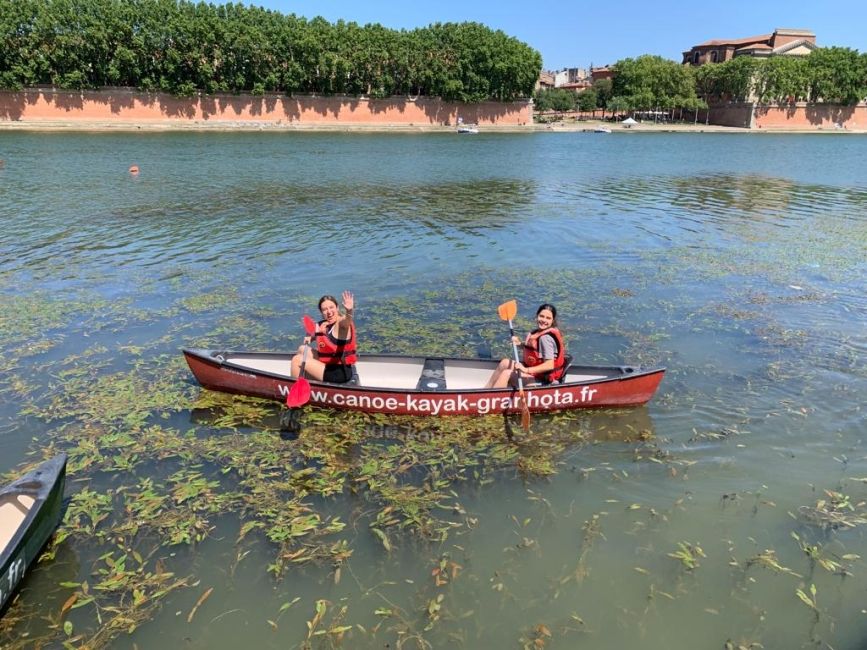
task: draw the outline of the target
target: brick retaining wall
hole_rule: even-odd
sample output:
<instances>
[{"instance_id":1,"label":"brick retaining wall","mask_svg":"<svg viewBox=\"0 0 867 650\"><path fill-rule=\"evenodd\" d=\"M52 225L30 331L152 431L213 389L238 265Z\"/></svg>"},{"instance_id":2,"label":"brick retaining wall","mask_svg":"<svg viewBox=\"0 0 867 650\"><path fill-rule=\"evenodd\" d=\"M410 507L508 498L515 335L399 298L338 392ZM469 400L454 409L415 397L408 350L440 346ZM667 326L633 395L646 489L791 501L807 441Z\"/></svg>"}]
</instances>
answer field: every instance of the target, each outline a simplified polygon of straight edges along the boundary
<instances>
[{"instance_id":1,"label":"brick retaining wall","mask_svg":"<svg viewBox=\"0 0 867 650\"><path fill-rule=\"evenodd\" d=\"M809 104L804 102L785 106L767 105L756 105L754 113L754 127L764 129L784 128L789 129L841 129L862 130L867 129L867 105L845 106L817 104Z\"/></svg>"},{"instance_id":2,"label":"brick retaining wall","mask_svg":"<svg viewBox=\"0 0 867 650\"><path fill-rule=\"evenodd\" d=\"M178 98L162 93L145 93L130 89L111 89L76 92L39 88L16 92L0 91L0 120L28 122L52 121L137 123L164 122L199 124L242 123L270 123L274 125L357 125L454 126L460 117L466 123L496 126L519 126L532 124L532 103L528 100L507 103L493 102L466 104L425 97L407 98L371 99L345 96L219 95Z\"/></svg>"},{"instance_id":3,"label":"brick retaining wall","mask_svg":"<svg viewBox=\"0 0 867 650\"><path fill-rule=\"evenodd\" d=\"M814 104L802 102L785 105L754 104L748 102L711 106L709 123L717 125L743 127L758 129L821 130L832 129L863 130L867 129L867 106L863 103L853 106Z\"/></svg>"}]
</instances>

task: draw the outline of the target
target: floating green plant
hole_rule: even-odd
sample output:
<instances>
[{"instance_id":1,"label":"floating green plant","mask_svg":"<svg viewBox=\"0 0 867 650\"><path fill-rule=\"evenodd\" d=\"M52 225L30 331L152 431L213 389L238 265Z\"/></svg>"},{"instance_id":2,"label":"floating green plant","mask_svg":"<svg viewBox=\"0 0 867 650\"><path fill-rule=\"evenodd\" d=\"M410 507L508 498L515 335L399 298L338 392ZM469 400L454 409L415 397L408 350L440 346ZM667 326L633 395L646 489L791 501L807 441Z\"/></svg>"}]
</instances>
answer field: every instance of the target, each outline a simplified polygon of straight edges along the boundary
<instances>
[{"instance_id":1,"label":"floating green plant","mask_svg":"<svg viewBox=\"0 0 867 650\"><path fill-rule=\"evenodd\" d=\"M233 288L225 288L208 292L201 292L189 297L183 299L179 302L184 308L194 313L201 313L233 305L238 301L238 297L237 290Z\"/></svg>"},{"instance_id":2,"label":"floating green plant","mask_svg":"<svg viewBox=\"0 0 867 650\"><path fill-rule=\"evenodd\" d=\"M668 553L668 556L680 561L681 565L688 571L692 571L700 566L699 559L706 558L704 551L698 544L687 542L678 542L678 550Z\"/></svg>"},{"instance_id":3,"label":"floating green plant","mask_svg":"<svg viewBox=\"0 0 867 650\"><path fill-rule=\"evenodd\" d=\"M860 555L852 553L848 553L837 556L833 556L825 550L822 544L811 544L796 533L792 531L791 535L802 551L809 559L811 566L811 573L814 566L817 565L829 572L844 577L853 575L850 569L853 563L860 559Z\"/></svg>"},{"instance_id":4,"label":"floating green plant","mask_svg":"<svg viewBox=\"0 0 867 650\"><path fill-rule=\"evenodd\" d=\"M52 361L50 353L64 340L32 335L31 354L49 380L42 385L24 374L5 380L3 388L23 397L21 412L52 424L52 446L69 452L74 495L56 543L73 543L98 559L86 568L87 579L71 587L75 595L53 637L77 647L105 645L154 614L170 591L195 588L194 600L211 593L190 579L173 577L171 553L184 554L210 538L222 517L237 520L238 532L231 570L244 563L252 544L263 544L271 556L266 567L275 580L304 565L322 567L336 584L347 575L360 538L391 560L415 545L431 544L430 576L411 604L384 598L374 613L381 621L369 629L349 623L346 604L321 597L308 619L307 645L338 646L356 636L426 648L450 634L449 626L462 617L450 592L480 578L442 550L442 545L487 524L482 515L467 512L467 494L485 491L497 480L524 481L533 486L527 497L539 511L516 519L505 567L484 584L505 606L517 599L518 567L543 553L542 522L557 516L551 504L536 487L571 469L579 480L627 481L657 465L659 476L683 478L692 461L644 416L628 409L538 416L527 434L509 417L423 419L305 409L301 436L287 441L279 436L280 404L204 390L194 384L178 350L179 343L219 347L286 345L270 333L268 319L283 317L282 310L258 309L238 289L209 290L177 299L169 309L117 311L105 304L88 317L88 327L107 333L159 322L155 333L112 345L80 335L89 345ZM421 302L404 298L384 299L360 311L366 350L464 355L509 356L508 337L492 309L506 293L522 302L521 329L531 328L534 296L525 287L537 283L560 308L576 350L584 337L604 335L614 342L618 356L650 364L666 357L671 335L666 325L626 320L633 298L642 295L642 282L622 283L598 296L576 295L575 287L599 277L600 271L530 272L531 284L506 287L494 269L487 277L458 276L453 286L429 288ZM772 333L766 345L809 346L810 336L785 338L787 328L735 302L696 310L689 323L703 332ZM547 595L587 582L609 512L597 510L585 518L577 551ZM744 408L739 405L730 425L696 429L692 443L723 445L748 433ZM634 497L617 501L611 510L633 513L631 535L668 522L667 515ZM636 470L585 461L581 450L610 440L626 446L626 457L644 465ZM567 629L584 629L583 621L536 622L521 633L521 642L551 644ZM691 572L706 558L700 545L682 542L670 556ZM679 387L657 401L662 410L697 401L697 395ZM803 369L772 360L766 382L797 376ZM747 564L789 573L772 551L750 557ZM858 500L834 502L835 514L858 515ZM587 305L607 318L586 322L577 316ZM670 318L676 307L657 300L655 317ZM844 569L851 561L821 551L817 556ZM71 308L59 328L79 314ZM651 585L651 594L672 597ZM282 610L270 620L279 627ZM287 311L303 309L293 301Z\"/></svg>"},{"instance_id":5,"label":"floating green plant","mask_svg":"<svg viewBox=\"0 0 867 650\"><path fill-rule=\"evenodd\" d=\"M823 490L827 498L818 500L814 506L801 506L798 510L798 516L803 521L826 529L853 528L867 524L867 501L861 500L853 503L848 495L838 491L830 490Z\"/></svg>"},{"instance_id":6,"label":"floating green plant","mask_svg":"<svg viewBox=\"0 0 867 650\"><path fill-rule=\"evenodd\" d=\"M771 549L766 550L748 559L745 564L745 568L748 569L754 566L766 567L776 572L788 574L799 578L803 578L791 569L780 564L775 550Z\"/></svg>"}]
</instances>

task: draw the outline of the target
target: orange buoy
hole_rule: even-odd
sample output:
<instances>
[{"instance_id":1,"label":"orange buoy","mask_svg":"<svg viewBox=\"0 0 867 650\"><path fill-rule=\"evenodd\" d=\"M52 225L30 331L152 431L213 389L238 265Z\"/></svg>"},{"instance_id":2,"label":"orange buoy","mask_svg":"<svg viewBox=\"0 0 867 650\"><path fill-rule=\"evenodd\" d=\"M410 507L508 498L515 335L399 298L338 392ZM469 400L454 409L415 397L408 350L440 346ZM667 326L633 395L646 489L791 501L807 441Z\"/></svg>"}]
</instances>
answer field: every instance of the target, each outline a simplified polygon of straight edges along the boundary
<instances>
[{"instance_id":1,"label":"orange buoy","mask_svg":"<svg viewBox=\"0 0 867 650\"><path fill-rule=\"evenodd\" d=\"M128 170L130 174L138 174L140 170L138 166L136 165L131 165Z\"/></svg>"}]
</instances>

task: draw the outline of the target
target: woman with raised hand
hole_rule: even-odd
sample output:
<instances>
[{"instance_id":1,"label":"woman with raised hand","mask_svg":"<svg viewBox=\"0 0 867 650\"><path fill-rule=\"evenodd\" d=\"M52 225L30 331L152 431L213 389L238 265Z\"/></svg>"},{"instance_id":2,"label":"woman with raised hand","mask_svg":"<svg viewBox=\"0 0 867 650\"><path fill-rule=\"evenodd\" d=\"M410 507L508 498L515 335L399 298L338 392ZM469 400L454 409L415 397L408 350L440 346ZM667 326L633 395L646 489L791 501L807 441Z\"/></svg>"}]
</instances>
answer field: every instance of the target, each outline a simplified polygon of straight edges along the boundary
<instances>
[{"instance_id":1,"label":"woman with raised hand","mask_svg":"<svg viewBox=\"0 0 867 650\"><path fill-rule=\"evenodd\" d=\"M331 383L346 383L353 379L356 360L356 334L353 320L354 302L353 294L347 290L342 293L342 314L335 297L327 294L320 299L318 305L322 318L318 323L314 335L305 338L305 342L292 359L291 366L292 377L300 376L304 347L310 344L312 339L312 359L309 354L304 366L304 375L308 378Z\"/></svg>"}]
</instances>

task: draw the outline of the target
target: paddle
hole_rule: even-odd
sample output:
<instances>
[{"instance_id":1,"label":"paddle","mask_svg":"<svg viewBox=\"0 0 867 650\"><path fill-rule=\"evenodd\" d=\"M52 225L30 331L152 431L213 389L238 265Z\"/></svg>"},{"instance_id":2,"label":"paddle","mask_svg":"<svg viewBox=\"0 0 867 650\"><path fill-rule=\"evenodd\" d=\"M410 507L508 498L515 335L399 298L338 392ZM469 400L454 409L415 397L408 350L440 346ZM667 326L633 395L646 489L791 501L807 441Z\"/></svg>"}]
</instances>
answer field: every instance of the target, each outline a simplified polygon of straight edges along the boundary
<instances>
[{"instance_id":1,"label":"paddle","mask_svg":"<svg viewBox=\"0 0 867 650\"><path fill-rule=\"evenodd\" d=\"M304 376L304 372L309 345L305 345L299 375L289 392L286 399L286 406L291 409L301 407L309 401L311 391L309 382ZM303 315L303 325L307 336L311 337L315 334L316 328L316 323L307 315Z\"/></svg>"},{"instance_id":2,"label":"paddle","mask_svg":"<svg viewBox=\"0 0 867 650\"><path fill-rule=\"evenodd\" d=\"M498 313L501 320L508 321L515 362L519 364L517 346L512 338L515 334L513 327L512 320L515 316L517 312L517 304L515 300L511 300L498 306ZM530 421L530 413L523 386L523 381L518 370L518 383L520 399L522 404L522 412L521 421L522 427L525 431L529 431Z\"/></svg>"}]
</instances>

